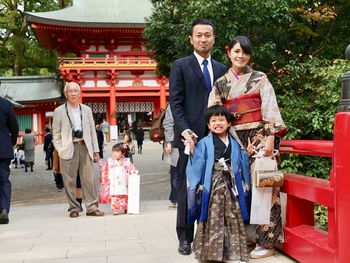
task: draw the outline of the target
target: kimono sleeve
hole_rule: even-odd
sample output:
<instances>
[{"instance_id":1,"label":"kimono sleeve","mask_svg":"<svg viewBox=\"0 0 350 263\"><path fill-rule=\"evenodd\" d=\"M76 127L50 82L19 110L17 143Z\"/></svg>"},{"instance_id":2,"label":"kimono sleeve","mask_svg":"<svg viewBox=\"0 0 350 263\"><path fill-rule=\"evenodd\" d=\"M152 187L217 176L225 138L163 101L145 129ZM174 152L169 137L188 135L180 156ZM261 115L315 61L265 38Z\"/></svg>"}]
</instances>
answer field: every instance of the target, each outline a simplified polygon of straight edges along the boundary
<instances>
[{"instance_id":1,"label":"kimono sleeve","mask_svg":"<svg viewBox=\"0 0 350 263\"><path fill-rule=\"evenodd\" d=\"M260 94L262 102L261 109L262 107L262 114L263 120L267 121L271 135L275 135L282 136L286 134L287 130L283 121L281 115L277 102L276 96L272 85L265 74L261 81L261 87Z\"/></svg>"}]
</instances>

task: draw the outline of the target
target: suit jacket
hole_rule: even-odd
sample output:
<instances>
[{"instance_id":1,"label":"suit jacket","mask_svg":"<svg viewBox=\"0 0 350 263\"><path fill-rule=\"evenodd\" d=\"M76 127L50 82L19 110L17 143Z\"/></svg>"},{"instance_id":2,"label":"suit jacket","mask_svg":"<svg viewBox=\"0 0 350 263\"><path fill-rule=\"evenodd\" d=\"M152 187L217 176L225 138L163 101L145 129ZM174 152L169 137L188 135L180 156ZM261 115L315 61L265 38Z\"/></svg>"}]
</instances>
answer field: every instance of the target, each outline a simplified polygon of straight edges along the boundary
<instances>
[{"instance_id":1,"label":"suit jacket","mask_svg":"<svg viewBox=\"0 0 350 263\"><path fill-rule=\"evenodd\" d=\"M0 151L0 159L13 159L14 155L13 150L13 145L17 144L17 139L19 128L16 116L13 110L10 102L0 97L0 146L1 144Z\"/></svg>"},{"instance_id":2,"label":"suit jacket","mask_svg":"<svg viewBox=\"0 0 350 263\"><path fill-rule=\"evenodd\" d=\"M198 140L204 137L207 131L207 126L205 118L205 114L208 104L208 95L202 71L197 59L194 54L189 56L175 60L172 66L170 74L169 90L170 96L170 105L174 120L175 128L174 145L182 149L185 147L181 140L181 134L185 129L190 129L198 135ZM211 59L213 71L214 81L227 72L227 67L215 60Z\"/></svg>"},{"instance_id":3,"label":"suit jacket","mask_svg":"<svg viewBox=\"0 0 350 263\"><path fill-rule=\"evenodd\" d=\"M65 103L55 109L53 117L52 131L53 137L53 141L54 145L58 152L60 159L70 159L73 157L74 149L73 141L72 130L65 108ZM95 126L91 109L87 106L81 103L82 116L83 138L84 139L90 158L93 159L93 153L99 152L99 150L96 133ZM74 120L73 114L68 111L71 120Z\"/></svg>"},{"instance_id":4,"label":"suit jacket","mask_svg":"<svg viewBox=\"0 0 350 263\"><path fill-rule=\"evenodd\" d=\"M49 133L45 136L44 140L44 144L43 149L46 153L48 150L49 146L52 141L52 135L53 134Z\"/></svg>"}]
</instances>

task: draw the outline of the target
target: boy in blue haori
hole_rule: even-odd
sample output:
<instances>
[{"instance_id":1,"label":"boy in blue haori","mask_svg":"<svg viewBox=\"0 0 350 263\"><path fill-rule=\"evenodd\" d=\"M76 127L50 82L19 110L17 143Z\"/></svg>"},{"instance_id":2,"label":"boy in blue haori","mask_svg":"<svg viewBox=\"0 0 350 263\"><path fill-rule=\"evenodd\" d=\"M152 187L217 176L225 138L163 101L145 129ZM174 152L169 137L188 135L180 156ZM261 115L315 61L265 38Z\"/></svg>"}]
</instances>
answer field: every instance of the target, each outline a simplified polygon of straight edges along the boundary
<instances>
[{"instance_id":1,"label":"boy in blue haori","mask_svg":"<svg viewBox=\"0 0 350 263\"><path fill-rule=\"evenodd\" d=\"M231 260L238 261L248 261L249 257L247 249L246 236L244 222L249 222L250 188L250 177L248 156L247 152L241 150L241 147L228 131L231 124L231 116L227 109L222 106L215 105L207 109L206 118L210 133L196 144L193 151L193 155L190 159L187 166L188 194L188 203L189 221L192 223L197 220L197 228L193 248L196 258L200 260L225 261ZM193 150L193 144L189 146Z\"/></svg>"}]
</instances>

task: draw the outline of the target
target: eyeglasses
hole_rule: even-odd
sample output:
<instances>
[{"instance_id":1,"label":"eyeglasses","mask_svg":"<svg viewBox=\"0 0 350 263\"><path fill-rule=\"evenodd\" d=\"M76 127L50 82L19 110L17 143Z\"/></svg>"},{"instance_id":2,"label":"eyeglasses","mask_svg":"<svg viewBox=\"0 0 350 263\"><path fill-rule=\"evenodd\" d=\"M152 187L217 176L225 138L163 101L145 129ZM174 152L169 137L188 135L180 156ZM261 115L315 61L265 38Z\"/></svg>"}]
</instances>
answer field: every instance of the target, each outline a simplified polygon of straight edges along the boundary
<instances>
[{"instance_id":1,"label":"eyeglasses","mask_svg":"<svg viewBox=\"0 0 350 263\"><path fill-rule=\"evenodd\" d=\"M81 92L78 90L67 90L66 92L69 94L78 94Z\"/></svg>"}]
</instances>

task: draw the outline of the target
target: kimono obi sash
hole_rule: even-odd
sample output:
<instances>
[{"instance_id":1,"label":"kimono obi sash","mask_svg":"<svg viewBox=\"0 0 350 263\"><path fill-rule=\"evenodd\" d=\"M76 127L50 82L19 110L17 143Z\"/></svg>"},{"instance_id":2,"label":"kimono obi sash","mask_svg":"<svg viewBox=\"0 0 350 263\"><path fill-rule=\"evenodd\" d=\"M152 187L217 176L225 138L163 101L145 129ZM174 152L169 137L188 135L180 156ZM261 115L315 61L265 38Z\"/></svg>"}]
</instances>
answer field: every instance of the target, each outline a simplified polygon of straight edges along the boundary
<instances>
[{"instance_id":1,"label":"kimono obi sash","mask_svg":"<svg viewBox=\"0 0 350 263\"><path fill-rule=\"evenodd\" d=\"M259 93L255 93L253 94L249 94L245 95L232 99L226 100L224 105L229 111L233 115L232 125L238 125L247 123L256 122L262 120L261 107L261 99Z\"/></svg>"}]
</instances>

